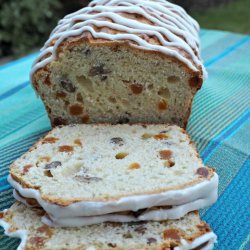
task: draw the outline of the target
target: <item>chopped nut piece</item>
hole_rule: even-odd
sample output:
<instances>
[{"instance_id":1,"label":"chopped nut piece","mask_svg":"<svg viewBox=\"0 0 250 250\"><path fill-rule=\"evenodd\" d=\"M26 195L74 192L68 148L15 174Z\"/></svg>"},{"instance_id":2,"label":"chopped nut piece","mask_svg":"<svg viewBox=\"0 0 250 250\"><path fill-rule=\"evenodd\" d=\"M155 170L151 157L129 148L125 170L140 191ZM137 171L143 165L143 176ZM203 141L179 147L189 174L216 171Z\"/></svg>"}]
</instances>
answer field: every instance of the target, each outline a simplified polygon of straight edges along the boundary
<instances>
[{"instance_id":1,"label":"chopped nut piece","mask_svg":"<svg viewBox=\"0 0 250 250\"><path fill-rule=\"evenodd\" d=\"M121 152L117 154L116 154L115 158L118 159L123 159L129 154L126 152Z\"/></svg>"},{"instance_id":2,"label":"chopped nut piece","mask_svg":"<svg viewBox=\"0 0 250 250\"><path fill-rule=\"evenodd\" d=\"M75 149L71 146L66 145L62 146L59 146L59 152L71 152Z\"/></svg>"},{"instance_id":3,"label":"chopped nut piece","mask_svg":"<svg viewBox=\"0 0 250 250\"><path fill-rule=\"evenodd\" d=\"M129 169L139 169L140 168L140 164L138 163L133 163L129 165Z\"/></svg>"}]
</instances>

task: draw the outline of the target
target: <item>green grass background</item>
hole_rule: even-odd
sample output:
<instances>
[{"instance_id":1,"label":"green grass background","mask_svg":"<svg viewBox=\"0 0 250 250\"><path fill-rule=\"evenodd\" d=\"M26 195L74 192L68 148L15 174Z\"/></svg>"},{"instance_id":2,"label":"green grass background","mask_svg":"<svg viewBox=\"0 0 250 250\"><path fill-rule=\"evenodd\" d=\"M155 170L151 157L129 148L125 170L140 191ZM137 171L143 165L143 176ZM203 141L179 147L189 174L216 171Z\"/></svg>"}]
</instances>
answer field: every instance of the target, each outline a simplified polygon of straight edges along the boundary
<instances>
[{"instance_id":1,"label":"green grass background","mask_svg":"<svg viewBox=\"0 0 250 250\"><path fill-rule=\"evenodd\" d=\"M250 0L237 0L230 3L215 7L212 7L206 10L193 11L190 13L199 23L202 28L213 29L225 30L239 33L250 34Z\"/></svg>"}]
</instances>

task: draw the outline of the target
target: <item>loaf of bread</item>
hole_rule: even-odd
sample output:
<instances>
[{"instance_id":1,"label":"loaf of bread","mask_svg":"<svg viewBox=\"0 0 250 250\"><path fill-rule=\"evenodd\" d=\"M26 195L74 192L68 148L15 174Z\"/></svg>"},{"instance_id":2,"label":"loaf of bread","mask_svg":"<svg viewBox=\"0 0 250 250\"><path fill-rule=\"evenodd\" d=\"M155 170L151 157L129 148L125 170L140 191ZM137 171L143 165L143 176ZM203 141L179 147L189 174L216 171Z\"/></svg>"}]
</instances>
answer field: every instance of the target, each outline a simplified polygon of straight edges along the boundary
<instances>
[{"instance_id":1,"label":"loaf of bread","mask_svg":"<svg viewBox=\"0 0 250 250\"><path fill-rule=\"evenodd\" d=\"M45 44L40 55L34 63L31 73L31 77L34 88L43 101L48 112L52 125L107 122L112 123L165 123L176 124L182 127L186 126L191 110L191 106L194 95L201 86L206 74L199 55L199 25L182 8L164 0L100 0L91 2L89 6L67 16L60 21Z\"/></svg>"},{"instance_id":2,"label":"loaf of bread","mask_svg":"<svg viewBox=\"0 0 250 250\"><path fill-rule=\"evenodd\" d=\"M11 167L9 180L11 184L19 193L19 198L25 198L32 199L33 203L38 203L50 215L52 220L59 225L76 226L90 224L86 221L96 223L107 221L125 221L175 219L183 216L187 213L210 205L216 201L217 195L218 178L214 170L204 166L189 138L185 131L177 126L159 125L111 125L105 124L94 125L83 124L79 125L71 125L55 128L31 148L30 151L15 161ZM158 210L147 210L156 206ZM68 220L73 217L76 223ZM131 211L139 212L131 215ZM108 219L103 219L103 214ZM122 214L118 212L127 212Z\"/></svg>"},{"instance_id":3,"label":"loaf of bread","mask_svg":"<svg viewBox=\"0 0 250 250\"><path fill-rule=\"evenodd\" d=\"M67 228L51 228L41 223L41 217L44 212L40 209L32 209L27 207L22 204L17 202L7 211L0 213L0 225L4 227L6 235L13 237L18 237L22 239L19 249L36 250L77 250L75 249L84 250L152 250L160 249L169 250L193 250L198 249L211 250L216 240L216 236L205 222L201 221L197 212L193 212L178 220L171 220L159 222L133 223L108 223L83 227Z\"/></svg>"}]
</instances>

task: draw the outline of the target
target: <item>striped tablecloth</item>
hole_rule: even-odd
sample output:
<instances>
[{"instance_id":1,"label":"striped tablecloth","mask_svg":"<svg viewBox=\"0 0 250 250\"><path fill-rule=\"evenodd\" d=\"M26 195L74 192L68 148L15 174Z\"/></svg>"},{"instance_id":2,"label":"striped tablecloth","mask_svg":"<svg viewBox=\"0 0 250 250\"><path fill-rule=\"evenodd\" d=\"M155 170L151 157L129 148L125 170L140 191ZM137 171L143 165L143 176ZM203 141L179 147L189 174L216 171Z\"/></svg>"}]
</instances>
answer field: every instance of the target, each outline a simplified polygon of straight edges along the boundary
<instances>
[{"instance_id":1,"label":"striped tablecloth","mask_svg":"<svg viewBox=\"0 0 250 250\"><path fill-rule=\"evenodd\" d=\"M216 204L209 208L201 211L202 218L209 223L218 236L218 243L215 249L224 250L250 249L250 128L250 37L232 33L209 30L202 30L200 34L202 45L202 56L209 74L209 78L195 97L192 113L188 126L188 131L192 137L204 162L208 165L216 168L220 178L219 191L219 198ZM36 53L0 67L0 210L7 208L13 203L12 190L6 179L9 165L22 154L41 136L51 128L42 102L36 96L29 82L29 72L32 62L37 55ZM4 237L2 228L0 231L0 250L16 249L19 240Z\"/></svg>"}]
</instances>

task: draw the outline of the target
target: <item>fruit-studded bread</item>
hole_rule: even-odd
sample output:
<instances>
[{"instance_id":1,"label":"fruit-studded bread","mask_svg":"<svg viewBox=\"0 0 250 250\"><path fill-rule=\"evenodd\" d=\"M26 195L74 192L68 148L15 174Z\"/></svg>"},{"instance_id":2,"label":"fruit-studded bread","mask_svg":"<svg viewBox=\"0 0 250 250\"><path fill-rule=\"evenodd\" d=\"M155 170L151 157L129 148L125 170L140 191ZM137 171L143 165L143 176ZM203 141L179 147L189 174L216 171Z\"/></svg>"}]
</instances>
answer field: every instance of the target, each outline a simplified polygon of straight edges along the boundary
<instances>
[{"instance_id":1,"label":"fruit-studded bread","mask_svg":"<svg viewBox=\"0 0 250 250\"><path fill-rule=\"evenodd\" d=\"M47 111L53 125L90 122L131 123L145 122L156 123L173 123L185 128L190 113L193 96L201 86L206 74L199 55L199 25L182 8L164 0L131 0L127 1L117 0L100 0L91 2L89 6L67 16L60 21L45 44L31 71L31 77L34 87L46 106Z\"/></svg>"},{"instance_id":2,"label":"fruit-studded bread","mask_svg":"<svg viewBox=\"0 0 250 250\"><path fill-rule=\"evenodd\" d=\"M10 182L23 197L36 199L41 206L51 215L55 217L92 216L123 211L136 211L140 209L158 206L172 206L183 205L200 200L199 206L188 208L192 211L211 204L217 199L217 192L218 178L214 170L204 166L188 136L183 129L176 126L160 125L118 125L98 124L96 125L72 125L55 128L37 143L25 154L14 162L10 169Z\"/></svg>"},{"instance_id":3,"label":"fruit-studded bread","mask_svg":"<svg viewBox=\"0 0 250 250\"><path fill-rule=\"evenodd\" d=\"M41 223L41 217L44 212L40 209L32 209L27 207L20 203L15 203L9 210L0 214L0 223L4 228L6 234L12 237L18 237L23 239L18 249L37 250L37 249L44 250L74 250L78 249L85 250L151 250L162 249L166 250L213 249L214 242L216 241L216 236L205 222L201 221L197 212L190 213L180 220L173 220L158 222L136 223L108 223L83 227L67 228L51 228Z\"/></svg>"}]
</instances>

